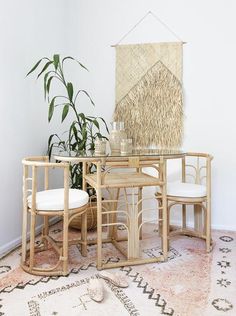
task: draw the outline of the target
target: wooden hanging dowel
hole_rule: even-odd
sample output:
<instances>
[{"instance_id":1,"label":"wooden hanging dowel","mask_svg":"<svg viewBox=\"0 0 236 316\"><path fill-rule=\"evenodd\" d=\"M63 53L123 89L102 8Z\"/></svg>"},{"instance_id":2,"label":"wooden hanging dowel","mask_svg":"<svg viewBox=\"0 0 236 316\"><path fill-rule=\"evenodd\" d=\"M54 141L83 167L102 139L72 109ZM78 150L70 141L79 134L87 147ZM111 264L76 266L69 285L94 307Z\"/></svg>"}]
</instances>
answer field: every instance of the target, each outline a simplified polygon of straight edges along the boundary
<instances>
[{"instance_id":1,"label":"wooden hanging dowel","mask_svg":"<svg viewBox=\"0 0 236 316\"><path fill-rule=\"evenodd\" d=\"M114 45L110 45L110 47L116 47L120 45L118 44L112 44ZM183 45L188 43L186 42L182 42ZM135 45L135 44L134 43L134 45Z\"/></svg>"}]
</instances>

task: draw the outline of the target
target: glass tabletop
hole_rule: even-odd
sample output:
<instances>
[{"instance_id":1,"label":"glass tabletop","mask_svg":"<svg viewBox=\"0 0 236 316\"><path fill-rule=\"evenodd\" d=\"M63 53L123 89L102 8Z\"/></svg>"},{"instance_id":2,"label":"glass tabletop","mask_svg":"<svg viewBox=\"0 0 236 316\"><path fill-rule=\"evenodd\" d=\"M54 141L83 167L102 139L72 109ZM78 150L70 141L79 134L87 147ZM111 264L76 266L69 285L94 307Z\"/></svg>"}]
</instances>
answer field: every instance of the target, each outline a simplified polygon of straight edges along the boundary
<instances>
[{"instance_id":1,"label":"glass tabletop","mask_svg":"<svg viewBox=\"0 0 236 316\"><path fill-rule=\"evenodd\" d=\"M175 149L155 149L143 148L141 149L133 149L132 152L128 153L124 153L108 151L104 154L98 153L94 151L79 151L75 152L73 151L69 152L65 151L59 151L54 153L53 156L57 159L64 158L87 159L112 158L120 158L141 157L151 157L156 158L158 157L175 158L181 157L185 155L185 153L183 150Z\"/></svg>"}]
</instances>

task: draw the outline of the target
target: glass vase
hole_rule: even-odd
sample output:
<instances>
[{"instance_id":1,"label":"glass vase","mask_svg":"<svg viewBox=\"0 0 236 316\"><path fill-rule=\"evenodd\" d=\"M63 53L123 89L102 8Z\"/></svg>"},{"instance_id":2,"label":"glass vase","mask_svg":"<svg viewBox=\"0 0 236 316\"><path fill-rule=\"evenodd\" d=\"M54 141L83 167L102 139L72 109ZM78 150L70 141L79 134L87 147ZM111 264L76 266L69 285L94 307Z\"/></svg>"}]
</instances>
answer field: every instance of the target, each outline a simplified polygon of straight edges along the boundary
<instances>
[{"instance_id":1,"label":"glass vase","mask_svg":"<svg viewBox=\"0 0 236 316\"><path fill-rule=\"evenodd\" d=\"M111 152L116 153L120 153L121 140L127 138L127 135L124 128L124 122L112 122L111 124L112 128L109 138L109 142L111 150Z\"/></svg>"}]
</instances>

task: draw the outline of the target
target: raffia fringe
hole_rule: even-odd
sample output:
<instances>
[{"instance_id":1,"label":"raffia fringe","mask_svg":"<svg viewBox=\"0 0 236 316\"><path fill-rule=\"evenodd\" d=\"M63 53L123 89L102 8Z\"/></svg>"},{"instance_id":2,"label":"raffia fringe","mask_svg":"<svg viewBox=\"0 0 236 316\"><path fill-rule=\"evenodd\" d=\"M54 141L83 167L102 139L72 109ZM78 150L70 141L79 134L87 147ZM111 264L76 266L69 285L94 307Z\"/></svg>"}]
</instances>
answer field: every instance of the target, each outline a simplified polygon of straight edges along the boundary
<instances>
[{"instance_id":1,"label":"raffia fringe","mask_svg":"<svg viewBox=\"0 0 236 316\"><path fill-rule=\"evenodd\" d=\"M183 134L183 107L182 86L180 82L165 66L161 61L158 61L127 94L120 102L116 104L115 112L113 117L114 121L125 121L125 128L129 138L132 138L136 146L144 147L151 146L158 146L164 148L177 148L181 146Z\"/></svg>"}]
</instances>

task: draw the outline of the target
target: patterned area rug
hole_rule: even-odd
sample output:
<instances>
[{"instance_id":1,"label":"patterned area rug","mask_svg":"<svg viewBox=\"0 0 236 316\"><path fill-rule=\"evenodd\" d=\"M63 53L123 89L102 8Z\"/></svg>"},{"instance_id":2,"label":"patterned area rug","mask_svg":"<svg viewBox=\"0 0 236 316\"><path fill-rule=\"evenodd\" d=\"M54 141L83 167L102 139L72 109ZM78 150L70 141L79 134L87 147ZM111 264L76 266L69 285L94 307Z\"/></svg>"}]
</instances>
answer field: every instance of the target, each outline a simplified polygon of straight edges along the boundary
<instances>
[{"instance_id":1,"label":"patterned area rug","mask_svg":"<svg viewBox=\"0 0 236 316\"><path fill-rule=\"evenodd\" d=\"M117 288L104 280L105 296L103 303L94 303L87 294L87 285L90 279L99 277L95 266L96 252L96 246L90 246L87 259L80 256L79 247L75 246L70 247L70 274L66 277L37 277L26 273L19 267L20 255L20 249L15 251L0 261L0 315L17 316L82 315L148 315L201 316L236 316L236 232L213 231L214 248L211 254L206 254L204 242L198 239L181 236L172 239L168 262L120 268L110 271L117 271L128 278L130 286L126 289ZM141 251L144 257L154 257L160 254L161 250L157 231L154 225L148 224L144 227L145 234L142 242ZM122 256L111 244L104 244L103 253L106 261L115 262L122 260ZM37 260L39 264L45 262L53 263L56 259L53 250L46 253L38 255ZM61 232L60 223L52 228L53 237L61 239ZM79 233L75 231L71 231L71 238ZM96 233L91 233L88 238L93 238ZM121 235L125 232L120 230Z\"/></svg>"}]
</instances>

